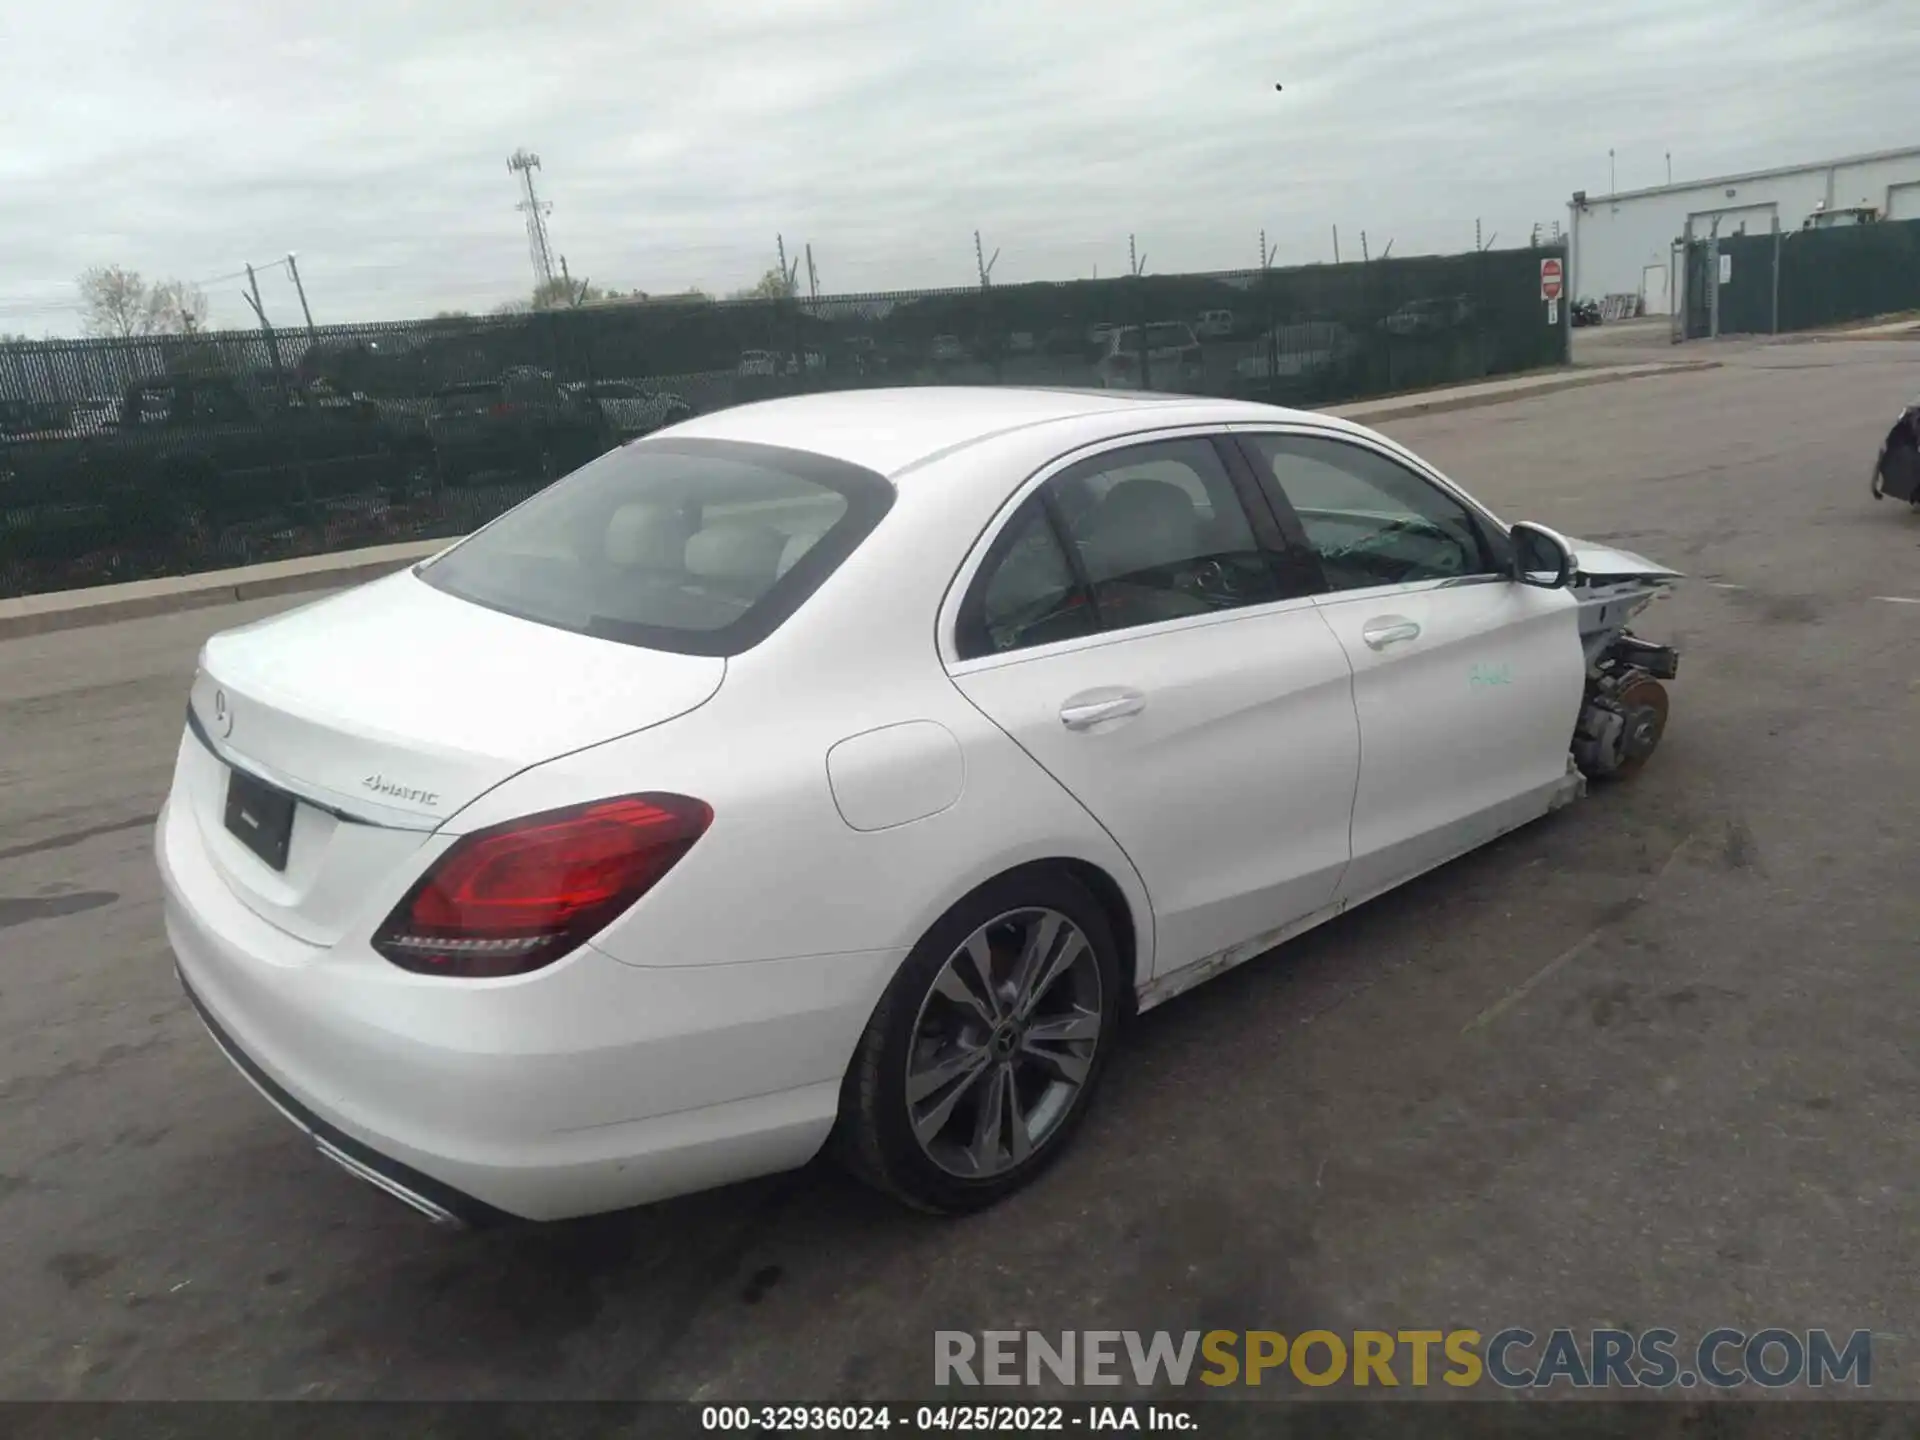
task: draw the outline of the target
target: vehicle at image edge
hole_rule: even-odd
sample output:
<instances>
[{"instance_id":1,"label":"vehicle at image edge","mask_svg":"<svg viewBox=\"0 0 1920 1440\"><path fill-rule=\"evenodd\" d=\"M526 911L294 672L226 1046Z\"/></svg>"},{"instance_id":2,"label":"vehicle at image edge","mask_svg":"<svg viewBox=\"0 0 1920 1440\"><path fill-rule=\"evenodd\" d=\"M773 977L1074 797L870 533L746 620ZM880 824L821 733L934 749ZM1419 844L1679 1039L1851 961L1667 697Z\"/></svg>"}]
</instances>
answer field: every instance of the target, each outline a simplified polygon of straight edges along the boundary
<instances>
[{"instance_id":1,"label":"vehicle at image edge","mask_svg":"<svg viewBox=\"0 0 1920 1440\"><path fill-rule=\"evenodd\" d=\"M597 407L609 434L619 440L636 438L679 422L693 414L692 407L680 396L666 392L649 391L640 385L628 380L607 380L594 382L579 382L561 387L571 396L584 404Z\"/></svg>"},{"instance_id":2,"label":"vehicle at image edge","mask_svg":"<svg viewBox=\"0 0 1920 1440\"><path fill-rule=\"evenodd\" d=\"M128 385L117 404L41 407L30 413L59 423L59 429L10 435L0 443L0 509L34 532L39 550L68 558L133 537L163 545L182 533L219 529L231 515L270 512L275 505L336 500L397 479L409 462L408 438L365 397L243 383L228 375L161 377Z\"/></svg>"},{"instance_id":3,"label":"vehicle at image edge","mask_svg":"<svg viewBox=\"0 0 1920 1440\"><path fill-rule=\"evenodd\" d=\"M1277 325L1255 337L1251 350L1235 362L1235 375L1242 380L1280 379L1316 376L1335 369L1351 360L1359 348L1356 337L1342 322L1313 320Z\"/></svg>"},{"instance_id":4,"label":"vehicle at image edge","mask_svg":"<svg viewBox=\"0 0 1920 1440\"><path fill-rule=\"evenodd\" d=\"M1135 1014L1575 798L1591 776L1631 774L1660 740L1677 656L1624 627L1677 574L1641 557L1500 520L1404 448L1349 421L1235 401L1067 390L927 387L841 391L714 411L611 452L413 569L212 638L203 648L156 844L167 932L187 993L228 1057L330 1158L437 1219L554 1218L603 1211L801 1165L828 1144L858 1174L911 1204L942 1213L982 1207L1030 1180L1063 1148Z\"/></svg>"},{"instance_id":5,"label":"vehicle at image edge","mask_svg":"<svg viewBox=\"0 0 1920 1440\"><path fill-rule=\"evenodd\" d=\"M1196 327L1197 334L1204 339L1217 339L1230 337L1234 333L1235 321L1233 313L1229 310L1208 310L1200 314Z\"/></svg>"},{"instance_id":6,"label":"vehicle at image edge","mask_svg":"<svg viewBox=\"0 0 1920 1440\"><path fill-rule=\"evenodd\" d=\"M1920 507L1920 397L1917 397L1900 415L1882 442L1873 467L1872 492L1875 498L1893 498Z\"/></svg>"},{"instance_id":7,"label":"vehicle at image edge","mask_svg":"<svg viewBox=\"0 0 1920 1440\"><path fill-rule=\"evenodd\" d=\"M611 443L600 409L562 387L548 371L510 368L498 377L449 385L435 392L425 423L440 481L456 486L482 474L503 473L552 478L575 468L603 450Z\"/></svg>"},{"instance_id":8,"label":"vehicle at image edge","mask_svg":"<svg viewBox=\"0 0 1920 1440\"><path fill-rule=\"evenodd\" d=\"M1204 355L1191 327L1183 322L1155 322L1145 326L1145 362L1142 366L1142 327L1135 326L1120 327L1109 332L1105 352L1095 364L1095 373L1102 387L1123 389L1178 390L1200 384L1204 379Z\"/></svg>"},{"instance_id":9,"label":"vehicle at image edge","mask_svg":"<svg viewBox=\"0 0 1920 1440\"><path fill-rule=\"evenodd\" d=\"M1407 337L1435 334L1471 323L1477 311L1471 296L1457 295L1417 299L1406 303L1380 321L1381 329L1394 336Z\"/></svg>"}]
</instances>

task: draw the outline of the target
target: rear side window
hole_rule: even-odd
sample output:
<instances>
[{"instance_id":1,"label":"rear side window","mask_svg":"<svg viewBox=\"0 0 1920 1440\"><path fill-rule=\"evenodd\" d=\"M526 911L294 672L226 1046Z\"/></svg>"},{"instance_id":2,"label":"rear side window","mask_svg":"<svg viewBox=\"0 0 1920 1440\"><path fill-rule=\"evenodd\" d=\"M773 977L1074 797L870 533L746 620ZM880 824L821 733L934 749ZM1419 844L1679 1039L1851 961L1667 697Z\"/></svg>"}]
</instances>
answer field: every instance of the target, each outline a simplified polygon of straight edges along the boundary
<instances>
[{"instance_id":1,"label":"rear side window","mask_svg":"<svg viewBox=\"0 0 1920 1440\"><path fill-rule=\"evenodd\" d=\"M967 659L1043 645L1099 631L1123 631L1187 617L1269 603L1318 589L1317 573L1308 580L1297 560L1262 545L1232 479L1211 440L1194 438L1151 442L1100 453L1051 477L1015 514L990 548L957 617L957 657Z\"/></svg>"},{"instance_id":2,"label":"rear side window","mask_svg":"<svg viewBox=\"0 0 1920 1440\"><path fill-rule=\"evenodd\" d=\"M1025 501L995 542L984 567L984 573L958 623L957 648L963 659L1085 636L1098 628L1086 587L1076 575L1037 492Z\"/></svg>"},{"instance_id":3,"label":"rear side window","mask_svg":"<svg viewBox=\"0 0 1920 1440\"><path fill-rule=\"evenodd\" d=\"M548 488L417 573L424 581L459 598L555 628L678 653L725 656L750 648L778 628L866 537L891 505L895 491L883 477L859 467L805 452L734 442L689 439L638 443L611 451Z\"/></svg>"}]
</instances>

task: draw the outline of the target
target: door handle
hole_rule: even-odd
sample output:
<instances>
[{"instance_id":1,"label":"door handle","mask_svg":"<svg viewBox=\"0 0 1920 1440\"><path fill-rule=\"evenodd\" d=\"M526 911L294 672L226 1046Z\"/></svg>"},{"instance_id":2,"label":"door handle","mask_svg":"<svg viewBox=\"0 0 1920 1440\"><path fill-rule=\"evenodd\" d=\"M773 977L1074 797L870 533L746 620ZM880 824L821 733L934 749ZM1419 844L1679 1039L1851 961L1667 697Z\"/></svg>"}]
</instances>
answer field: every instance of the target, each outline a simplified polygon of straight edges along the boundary
<instances>
[{"instance_id":1,"label":"door handle","mask_svg":"<svg viewBox=\"0 0 1920 1440\"><path fill-rule=\"evenodd\" d=\"M1385 616L1369 622L1363 628L1361 634L1364 641L1372 650L1379 651L1396 642L1417 638L1422 630L1418 623L1400 616Z\"/></svg>"},{"instance_id":2,"label":"door handle","mask_svg":"<svg viewBox=\"0 0 1920 1440\"><path fill-rule=\"evenodd\" d=\"M1136 691L1121 691L1104 694L1092 693L1071 698L1062 705L1059 713L1062 724L1069 730L1086 730L1104 721L1126 717L1140 712L1146 705L1146 695Z\"/></svg>"}]
</instances>

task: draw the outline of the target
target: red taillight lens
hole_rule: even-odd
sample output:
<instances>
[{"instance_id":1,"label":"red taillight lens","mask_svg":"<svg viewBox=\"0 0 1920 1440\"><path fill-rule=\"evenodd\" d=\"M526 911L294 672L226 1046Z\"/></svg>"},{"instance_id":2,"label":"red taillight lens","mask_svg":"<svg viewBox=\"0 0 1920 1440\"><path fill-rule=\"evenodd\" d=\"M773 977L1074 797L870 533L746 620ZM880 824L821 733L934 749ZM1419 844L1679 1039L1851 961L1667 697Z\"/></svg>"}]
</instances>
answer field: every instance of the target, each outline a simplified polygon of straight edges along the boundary
<instances>
[{"instance_id":1,"label":"red taillight lens","mask_svg":"<svg viewBox=\"0 0 1920 1440\"><path fill-rule=\"evenodd\" d=\"M541 968L569 953L638 900L671 869L711 824L712 809L700 800L669 794L640 794L547 812L473 833L459 840L407 894L375 934L372 946L392 963L415 972L468 977L515 975Z\"/></svg>"}]
</instances>

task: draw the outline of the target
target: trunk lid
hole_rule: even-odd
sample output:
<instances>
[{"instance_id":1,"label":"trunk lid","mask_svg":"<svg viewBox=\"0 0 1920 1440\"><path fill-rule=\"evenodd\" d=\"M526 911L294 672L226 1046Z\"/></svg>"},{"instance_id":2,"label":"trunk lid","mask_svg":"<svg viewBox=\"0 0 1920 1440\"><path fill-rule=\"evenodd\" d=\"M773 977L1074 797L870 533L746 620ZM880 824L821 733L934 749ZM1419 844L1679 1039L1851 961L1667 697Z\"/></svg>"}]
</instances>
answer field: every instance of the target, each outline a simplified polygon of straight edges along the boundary
<instances>
[{"instance_id":1,"label":"trunk lid","mask_svg":"<svg viewBox=\"0 0 1920 1440\"><path fill-rule=\"evenodd\" d=\"M206 645L192 691L190 729L181 754L181 784L216 866L237 895L264 918L315 944L332 944L427 838L473 799L531 765L678 717L710 699L725 675L724 659L668 653L595 639L509 616L450 596L404 573L212 638ZM241 768L296 797L285 869L277 870L236 837L226 821L230 769Z\"/></svg>"}]
</instances>

